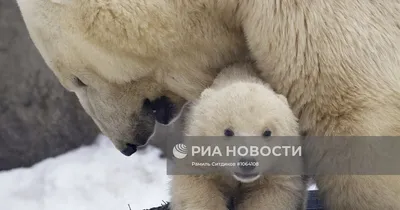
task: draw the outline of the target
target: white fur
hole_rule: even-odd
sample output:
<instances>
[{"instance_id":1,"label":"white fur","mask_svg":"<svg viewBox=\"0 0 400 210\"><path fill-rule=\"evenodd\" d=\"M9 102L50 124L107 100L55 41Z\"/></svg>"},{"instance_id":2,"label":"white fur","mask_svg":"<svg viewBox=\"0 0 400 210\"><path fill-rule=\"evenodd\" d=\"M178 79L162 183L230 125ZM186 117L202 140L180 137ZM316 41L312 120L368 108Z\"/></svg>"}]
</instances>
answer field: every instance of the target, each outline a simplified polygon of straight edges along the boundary
<instances>
[{"instance_id":1,"label":"white fur","mask_svg":"<svg viewBox=\"0 0 400 210\"><path fill-rule=\"evenodd\" d=\"M168 94L177 102L183 99L195 100L204 89L210 85L221 68L244 59L248 56L255 60L262 78L277 92L285 96L299 120L301 130L311 135L358 135L395 136L400 135L400 0L321 0L317 1L297 0L226 0L222 1L208 0L189 1L185 0L74 0L69 4L60 4L47 0L17 0L32 39L46 62L66 88L77 93L85 108L104 133L109 136L119 149L124 142L138 143L134 136L138 133L137 124L146 124L146 130L155 127L150 123L142 123L138 117L143 99ZM316 180L327 209L334 210L355 210L400 209L400 176L317 176ZM364 145L356 145L352 148L341 148L336 144L327 144L316 152L308 155L318 163L356 155L348 153L339 155L334 151L360 151ZM76 77L88 84L89 88L78 87L74 82ZM145 78L152 82L143 82Z\"/></svg>"},{"instance_id":2,"label":"white fur","mask_svg":"<svg viewBox=\"0 0 400 210\"><path fill-rule=\"evenodd\" d=\"M212 86L204 91L201 98L190 107L186 122L186 136L223 136L225 128L230 128L238 136L261 136L266 129L270 130L273 136L298 136L297 120L284 97L273 92L268 85L263 84L262 80L258 79L250 64L237 64L223 69L214 82ZM230 176L208 174L202 175L195 175L173 176L171 192L172 198L171 204L173 210L210 209L226 209L227 200L237 192L241 192L236 197L237 201L235 209L248 210L258 209L263 210L279 209L286 210L297 210L304 206L307 187L301 175L268 176L261 173L268 171L262 171L266 166L259 166L246 177L238 175L236 171ZM260 160L258 164L264 164ZM299 162L300 168L303 162ZM246 172L240 171L240 175Z\"/></svg>"}]
</instances>

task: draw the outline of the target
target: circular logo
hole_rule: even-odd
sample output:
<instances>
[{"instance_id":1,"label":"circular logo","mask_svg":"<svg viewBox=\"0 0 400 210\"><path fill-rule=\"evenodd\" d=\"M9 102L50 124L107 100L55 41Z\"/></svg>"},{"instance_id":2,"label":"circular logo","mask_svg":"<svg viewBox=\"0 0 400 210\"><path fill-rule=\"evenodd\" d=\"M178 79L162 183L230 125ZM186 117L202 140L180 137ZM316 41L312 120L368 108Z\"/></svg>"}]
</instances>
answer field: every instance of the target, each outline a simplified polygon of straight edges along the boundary
<instances>
[{"instance_id":1,"label":"circular logo","mask_svg":"<svg viewBox=\"0 0 400 210\"><path fill-rule=\"evenodd\" d=\"M185 158L187 155L187 150L186 145L182 144L178 144L174 146L173 150L173 154L176 158L181 159Z\"/></svg>"}]
</instances>

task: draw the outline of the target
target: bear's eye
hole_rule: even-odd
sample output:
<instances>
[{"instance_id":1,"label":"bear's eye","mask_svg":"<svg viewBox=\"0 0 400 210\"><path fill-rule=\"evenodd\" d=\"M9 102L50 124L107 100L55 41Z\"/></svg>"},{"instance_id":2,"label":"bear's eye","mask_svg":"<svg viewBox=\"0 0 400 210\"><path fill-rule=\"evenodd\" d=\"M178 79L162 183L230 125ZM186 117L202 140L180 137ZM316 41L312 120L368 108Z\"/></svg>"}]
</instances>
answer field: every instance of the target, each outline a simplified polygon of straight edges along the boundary
<instances>
[{"instance_id":1,"label":"bear's eye","mask_svg":"<svg viewBox=\"0 0 400 210\"><path fill-rule=\"evenodd\" d=\"M266 137L271 136L272 132L270 130L266 130L263 132L263 136Z\"/></svg>"},{"instance_id":2,"label":"bear's eye","mask_svg":"<svg viewBox=\"0 0 400 210\"><path fill-rule=\"evenodd\" d=\"M87 87L87 86L83 81L82 83L82 79L81 81L78 77L75 77L74 80L75 85L78 87Z\"/></svg>"},{"instance_id":3,"label":"bear's eye","mask_svg":"<svg viewBox=\"0 0 400 210\"><path fill-rule=\"evenodd\" d=\"M224 130L224 135L227 136L234 136L234 132L230 129L229 128Z\"/></svg>"}]
</instances>

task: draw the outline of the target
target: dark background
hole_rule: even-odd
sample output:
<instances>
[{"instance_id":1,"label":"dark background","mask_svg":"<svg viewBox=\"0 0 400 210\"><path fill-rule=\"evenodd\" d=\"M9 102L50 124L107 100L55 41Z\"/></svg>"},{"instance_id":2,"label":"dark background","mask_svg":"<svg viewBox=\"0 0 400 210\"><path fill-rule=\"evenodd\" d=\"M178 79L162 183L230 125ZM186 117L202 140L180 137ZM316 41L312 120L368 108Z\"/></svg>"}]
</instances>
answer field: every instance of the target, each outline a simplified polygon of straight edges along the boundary
<instances>
[{"instance_id":1,"label":"dark background","mask_svg":"<svg viewBox=\"0 0 400 210\"><path fill-rule=\"evenodd\" d=\"M83 109L75 95L63 88L53 73L47 66L31 40L15 0L0 0L0 171L21 167L29 167L38 162L49 157L53 157L84 145L92 144L100 132L96 125ZM158 130L149 143L161 149L165 154L166 139L171 137L176 138L180 137L182 125L178 122L168 127L157 125Z\"/></svg>"},{"instance_id":2,"label":"dark background","mask_svg":"<svg viewBox=\"0 0 400 210\"><path fill-rule=\"evenodd\" d=\"M95 139L99 131L91 119L84 111L74 94L66 91L46 65L30 39L15 0L0 0L0 170L5 170L17 167L27 167L45 158L55 156L85 144L91 144Z\"/></svg>"}]
</instances>

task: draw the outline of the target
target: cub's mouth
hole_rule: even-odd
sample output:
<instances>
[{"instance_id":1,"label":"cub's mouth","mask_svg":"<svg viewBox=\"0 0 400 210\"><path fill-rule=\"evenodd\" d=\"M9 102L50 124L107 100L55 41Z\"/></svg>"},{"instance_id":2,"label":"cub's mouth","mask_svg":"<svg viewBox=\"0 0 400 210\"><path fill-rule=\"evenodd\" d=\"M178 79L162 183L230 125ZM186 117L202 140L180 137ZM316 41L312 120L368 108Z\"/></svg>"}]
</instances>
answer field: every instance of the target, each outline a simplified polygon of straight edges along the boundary
<instances>
[{"instance_id":1,"label":"cub's mouth","mask_svg":"<svg viewBox=\"0 0 400 210\"><path fill-rule=\"evenodd\" d=\"M249 174L245 173L234 172L233 175L234 178L238 181L244 183L250 183L255 181L259 179L261 175L258 173L253 173Z\"/></svg>"}]
</instances>

